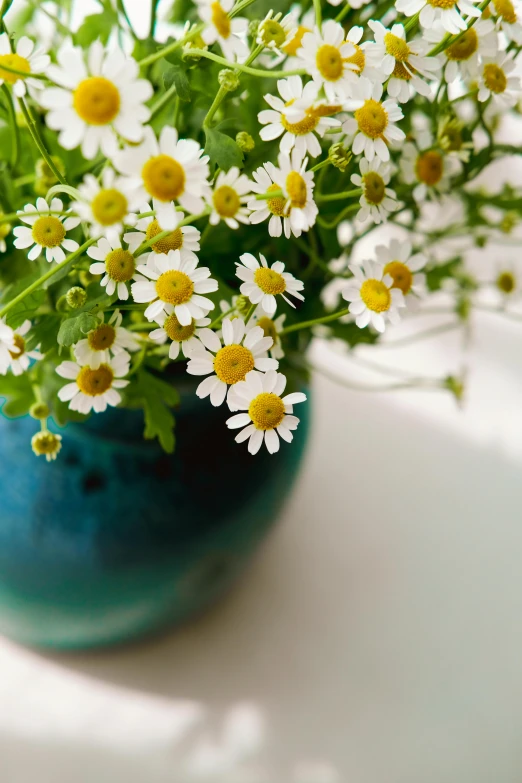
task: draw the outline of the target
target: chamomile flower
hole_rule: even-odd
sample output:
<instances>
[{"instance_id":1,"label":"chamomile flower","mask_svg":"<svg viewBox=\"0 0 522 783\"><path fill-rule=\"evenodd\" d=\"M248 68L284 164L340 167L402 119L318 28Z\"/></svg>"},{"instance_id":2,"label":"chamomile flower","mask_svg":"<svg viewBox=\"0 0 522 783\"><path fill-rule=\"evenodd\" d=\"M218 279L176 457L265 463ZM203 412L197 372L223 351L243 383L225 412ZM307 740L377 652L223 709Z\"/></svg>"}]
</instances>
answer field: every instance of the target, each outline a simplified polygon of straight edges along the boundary
<instances>
[{"instance_id":1,"label":"chamomile flower","mask_svg":"<svg viewBox=\"0 0 522 783\"><path fill-rule=\"evenodd\" d=\"M250 323L253 325L260 326L263 330L265 337L271 337L273 340L273 344L269 351L270 356L275 359L279 360L283 358L285 354L282 344L280 333L284 328L286 318L286 314L282 314L275 318L265 311L261 305L260 305L253 314Z\"/></svg>"},{"instance_id":2,"label":"chamomile flower","mask_svg":"<svg viewBox=\"0 0 522 783\"><path fill-rule=\"evenodd\" d=\"M5 222L0 224L0 253L5 253L7 249L7 245L5 240L7 236L8 236L12 229L12 224ZM2 213L0 211L0 217L2 217Z\"/></svg>"},{"instance_id":3,"label":"chamomile flower","mask_svg":"<svg viewBox=\"0 0 522 783\"><path fill-rule=\"evenodd\" d=\"M408 42L403 24L395 24L389 31L381 22L369 20L369 25L374 33L376 43L370 43L366 51L368 59L372 65L382 73L384 78L389 77L387 89L388 94L402 103L407 102L416 92L426 97L430 95L430 86L422 79L433 79L436 73L440 68L440 64L437 58L427 56L430 46L426 41L419 39Z\"/></svg>"},{"instance_id":4,"label":"chamomile flower","mask_svg":"<svg viewBox=\"0 0 522 783\"><path fill-rule=\"evenodd\" d=\"M315 24L315 12L313 8L311 8L303 15L300 21L298 21L295 31L288 39L282 48L283 53L290 59L287 61L289 65L292 63L302 45L302 41L305 34L313 31ZM297 65L299 62L297 59L296 61Z\"/></svg>"},{"instance_id":5,"label":"chamomile flower","mask_svg":"<svg viewBox=\"0 0 522 783\"><path fill-rule=\"evenodd\" d=\"M98 369L102 363L107 363L114 356L122 353L135 352L140 348L140 344L133 333L121 326L122 320L122 315L119 311L115 311L109 321L105 323L103 313L98 316L100 321L99 325L89 332L86 338L79 341L74 347L74 353L79 365L88 365L93 369Z\"/></svg>"},{"instance_id":6,"label":"chamomile flower","mask_svg":"<svg viewBox=\"0 0 522 783\"><path fill-rule=\"evenodd\" d=\"M36 456L45 456L47 462L55 460L62 447L61 443L62 439L61 435L46 430L42 430L34 434L31 441L32 450Z\"/></svg>"},{"instance_id":7,"label":"chamomile flower","mask_svg":"<svg viewBox=\"0 0 522 783\"><path fill-rule=\"evenodd\" d=\"M115 238L119 237L123 231L124 224L128 225L136 223L135 211L139 204L134 189L130 188L127 179L117 176L112 168L106 166L101 173L101 183L91 174L87 174L78 189L82 198L72 204L73 211L80 216L82 220L90 224L91 237L103 235Z\"/></svg>"},{"instance_id":8,"label":"chamomile flower","mask_svg":"<svg viewBox=\"0 0 522 783\"><path fill-rule=\"evenodd\" d=\"M79 245L76 241L66 238L67 231L74 229L80 224L80 218L62 214L64 210L63 203L59 198L53 198L50 205L43 197L37 199L36 206L28 204L24 207L24 211L19 213L20 219L30 227L22 226L13 228L13 233L16 237L14 244L19 249L31 248L28 254L29 260L36 260L45 248L46 259L49 263L54 261L61 262L66 259L64 250L72 252L78 249Z\"/></svg>"},{"instance_id":9,"label":"chamomile flower","mask_svg":"<svg viewBox=\"0 0 522 783\"><path fill-rule=\"evenodd\" d=\"M269 219L268 227L270 236L275 237L281 236L284 227L286 238L290 237L291 232L286 205L286 200L282 194L273 198L263 199L254 199L247 204L251 212L249 220L251 224L257 224ZM252 192L263 194L271 192L279 192L280 188L274 181L273 177L278 169L270 161L259 167L252 175L254 181L251 185Z\"/></svg>"},{"instance_id":10,"label":"chamomile flower","mask_svg":"<svg viewBox=\"0 0 522 783\"><path fill-rule=\"evenodd\" d=\"M119 239L112 236L110 240L102 236L97 244L88 248L87 255L95 261L89 268L90 273L94 275L103 275L100 285L106 288L107 293L110 297L117 291L118 298L124 301L129 298L128 283L136 277L136 263L134 257L129 249L124 249Z\"/></svg>"},{"instance_id":11,"label":"chamomile flower","mask_svg":"<svg viewBox=\"0 0 522 783\"><path fill-rule=\"evenodd\" d=\"M26 345L28 332L30 331L32 325L30 321L26 320L13 334L13 340L16 350L11 350L10 354L11 358L10 364L11 372L16 376L23 374L31 366L31 360L38 361L43 358L41 353L37 350L28 350ZM3 324L0 321L0 330ZM0 347L1 345L1 336L0 338Z\"/></svg>"},{"instance_id":12,"label":"chamomile flower","mask_svg":"<svg viewBox=\"0 0 522 783\"><path fill-rule=\"evenodd\" d=\"M0 35L0 86L4 84L11 85L14 93L19 98L25 96L27 87L35 89L42 89L43 83L40 79L31 78L31 74L44 74L50 63L50 57L38 48L35 50L33 41L24 35L19 39L16 46L16 52L12 52L10 41L7 33L3 31ZM2 69L2 65L20 72L15 73Z\"/></svg>"},{"instance_id":13,"label":"chamomile flower","mask_svg":"<svg viewBox=\"0 0 522 783\"><path fill-rule=\"evenodd\" d=\"M59 399L64 402L69 402L69 408L82 414L89 414L93 409L95 413L104 412L108 406L117 406L121 401L121 396L118 390L126 387L130 381L122 380L129 372L129 356L126 352L122 352L96 368L70 361L64 361L56 369L57 375L72 382L62 387L58 392Z\"/></svg>"},{"instance_id":14,"label":"chamomile flower","mask_svg":"<svg viewBox=\"0 0 522 783\"><path fill-rule=\"evenodd\" d=\"M388 145L394 142L399 142L405 140L405 134L395 123L404 117L402 110L395 101L389 99L382 102L383 87L380 83L372 85L368 80L361 79L359 83L360 87L358 95L353 105L357 107L353 117L348 118L343 124L342 129L348 136L353 136L352 151L355 155L363 153L370 163L376 156L386 163L390 158Z\"/></svg>"},{"instance_id":15,"label":"chamomile flower","mask_svg":"<svg viewBox=\"0 0 522 783\"><path fill-rule=\"evenodd\" d=\"M209 217L210 225L217 225L222 219L230 229L239 229L239 223L249 224L249 211L245 205L251 195L251 185L248 177L240 172L237 167L231 167L228 172L220 171L218 175L211 195L209 199L209 204L212 210Z\"/></svg>"},{"instance_id":16,"label":"chamomile flower","mask_svg":"<svg viewBox=\"0 0 522 783\"><path fill-rule=\"evenodd\" d=\"M385 274L383 265L369 260L360 265L350 265L349 269L353 272L354 277L342 292L342 297L350 303L349 312L356 316L355 320L357 327L362 328L371 325L380 333L384 333L387 321L393 324L400 320L398 309L405 306L404 296L400 288L392 288L394 281L390 274Z\"/></svg>"},{"instance_id":17,"label":"chamomile flower","mask_svg":"<svg viewBox=\"0 0 522 783\"><path fill-rule=\"evenodd\" d=\"M182 261L197 261L196 253L200 248L200 231L193 226L184 226L178 227L178 223L183 221L183 213L175 212L176 227L167 235L153 244L150 249L145 251L147 263L153 263L156 257L166 255L172 250L179 250ZM151 215L138 219L135 231L124 233L124 240L128 243L130 252L134 253L142 243L152 240L164 231L157 218ZM144 213L152 211L147 203L140 205L140 211Z\"/></svg>"},{"instance_id":18,"label":"chamomile flower","mask_svg":"<svg viewBox=\"0 0 522 783\"><path fill-rule=\"evenodd\" d=\"M160 344L164 344L167 340L171 341L168 357L173 360L177 359L181 350L184 358L190 358L194 352L201 352L205 350L203 345L199 339L199 329L209 326L211 322L210 318L193 319L189 325L183 326L179 321L173 311L169 316L163 311L155 320L160 328L151 331L149 335L150 339Z\"/></svg>"},{"instance_id":19,"label":"chamomile flower","mask_svg":"<svg viewBox=\"0 0 522 783\"><path fill-rule=\"evenodd\" d=\"M364 33L364 28L360 26L354 26L347 31L345 38L346 42L352 44L355 48L355 54L350 57L348 61L356 66L355 74L359 77L363 77L369 79L372 83L385 81L385 75L381 68L375 68L367 55L371 42L360 43Z\"/></svg>"},{"instance_id":20,"label":"chamomile flower","mask_svg":"<svg viewBox=\"0 0 522 783\"><path fill-rule=\"evenodd\" d=\"M315 224L318 213L318 209L313 198L314 185L314 173L307 170L308 158L304 157L297 149L293 149L290 155L281 152L278 157L279 168L273 168L272 175L274 182L282 191L285 203L283 216L289 221L284 221L285 236L289 237L292 232L297 238L303 231L307 231Z\"/></svg>"},{"instance_id":21,"label":"chamomile flower","mask_svg":"<svg viewBox=\"0 0 522 783\"><path fill-rule=\"evenodd\" d=\"M498 51L498 37L492 20L482 18L469 28L444 50L443 55L446 59L446 64L444 68L444 77L448 83L452 83L459 79L475 79L478 73L480 63L484 58L489 59L494 58ZM434 35L425 37L429 42L437 44L444 38L445 32L440 24L431 31Z\"/></svg>"},{"instance_id":22,"label":"chamomile flower","mask_svg":"<svg viewBox=\"0 0 522 783\"><path fill-rule=\"evenodd\" d=\"M303 34L302 45L296 52L297 56L302 60L307 71L319 87L323 86L328 100L335 103L339 95L351 95L353 87L357 80L355 73L358 69L357 65L350 60L356 53L355 46L351 43L346 42L344 29L341 25L333 20L327 20L322 26L322 33L316 26L313 32Z\"/></svg>"},{"instance_id":23,"label":"chamomile flower","mask_svg":"<svg viewBox=\"0 0 522 783\"><path fill-rule=\"evenodd\" d=\"M447 33L456 34L468 28L464 16L480 17L482 11L475 6L480 0L396 0L395 5L397 11L408 17L412 17L419 13L420 24L424 27L430 29L440 20Z\"/></svg>"},{"instance_id":24,"label":"chamomile flower","mask_svg":"<svg viewBox=\"0 0 522 783\"><path fill-rule=\"evenodd\" d=\"M288 154L294 147L302 156L308 152L313 158L321 154L321 146L315 134L322 137L329 128L340 126L340 121L328 115L338 113L343 107L339 104L317 103L319 88L313 81L308 82L304 87L300 76L296 75L278 81L277 85L281 98L267 93L264 97L271 109L261 111L258 115L259 122L266 126L260 130L260 137L266 141L281 137L280 150Z\"/></svg>"},{"instance_id":25,"label":"chamomile flower","mask_svg":"<svg viewBox=\"0 0 522 783\"><path fill-rule=\"evenodd\" d=\"M205 44L210 45L218 42L226 59L233 61L244 57L248 54L248 48L242 37L247 33L248 21L242 17L231 18L229 14L234 5L234 0L196 0L199 16L207 25L201 35Z\"/></svg>"},{"instance_id":26,"label":"chamomile flower","mask_svg":"<svg viewBox=\"0 0 522 783\"><path fill-rule=\"evenodd\" d=\"M299 424L299 419L293 415L293 405L306 401L306 395L301 392L295 392L282 397L286 384L286 377L280 373L273 371L263 374L252 371L246 375L245 381L238 383L234 390L235 410L246 411L237 414L227 420L227 426L231 429L243 428L235 438L238 443L248 440L248 452L255 455L264 443L269 453L276 453L280 446L279 437L288 442L293 441L293 432Z\"/></svg>"},{"instance_id":27,"label":"chamomile flower","mask_svg":"<svg viewBox=\"0 0 522 783\"><path fill-rule=\"evenodd\" d=\"M357 214L356 219L363 222L370 217L376 225L385 221L390 213L396 211L398 207L397 197L395 191L388 187L391 176L391 168L390 164L383 163L379 160L375 160L370 164L364 157L360 162L360 174L354 174L350 177L352 183L363 190L360 200L361 209Z\"/></svg>"},{"instance_id":28,"label":"chamomile flower","mask_svg":"<svg viewBox=\"0 0 522 783\"><path fill-rule=\"evenodd\" d=\"M445 155L442 151L431 146L431 135L419 133L418 137L419 147L409 142L404 145L400 168L403 179L408 185L415 185L412 196L419 203L424 202L428 196L436 197L440 194L448 191L451 178L460 168L460 163L456 158Z\"/></svg>"},{"instance_id":29,"label":"chamomile flower","mask_svg":"<svg viewBox=\"0 0 522 783\"><path fill-rule=\"evenodd\" d=\"M396 239L392 239L388 246L380 245L375 248L377 260L384 268L384 275L390 275L393 281L391 287L393 289L399 289L408 302L408 297L414 296L420 298L426 294L426 274L419 272L426 266L426 257L420 253L413 255L411 243L407 241L402 242Z\"/></svg>"},{"instance_id":30,"label":"chamomile flower","mask_svg":"<svg viewBox=\"0 0 522 783\"><path fill-rule=\"evenodd\" d=\"M520 96L521 86L520 77L512 75L516 65L510 54L500 53L496 59L485 62L481 65L478 82L479 86L478 101L484 102L491 98L494 104L501 108L508 108L514 105Z\"/></svg>"},{"instance_id":31,"label":"chamomile flower","mask_svg":"<svg viewBox=\"0 0 522 783\"><path fill-rule=\"evenodd\" d=\"M177 130L166 125L161 131L158 141L151 127L146 127L143 141L139 146L127 147L117 153L113 158L116 169L130 178L130 186L136 187L143 200L152 197L157 219L164 229L175 230L178 220L173 202L177 202L189 212L196 213L203 211L205 205L204 200L209 188L207 180L209 172L208 156L204 156L199 143L192 139L179 139Z\"/></svg>"},{"instance_id":32,"label":"chamomile flower","mask_svg":"<svg viewBox=\"0 0 522 783\"><path fill-rule=\"evenodd\" d=\"M259 325L248 329L243 319L238 317L233 319L225 318L222 323L222 339L211 329L200 329L199 338L207 350L203 352L195 352L191 357L187 367L187 373L198 376L209 376L198 386L196 393L201 399L210 396L211 405L218 406L223 403L228 393L231 405L233 405L229 389L245 379L247 373L254 369L264 372L277 369L279 363L274 359L267 358L266 354L273 344L272 337L264 337L264 331Z\"/></svg>"},{"instance_id":33,"label":"chamomile flower","mask_svg":"<svg viewBox=\"0 0 522 783\"><path fill-rule=\"evenodd\" d=\"M256 305L261 304L265 312L271 316L276 312L277 306L276 296L280 295L289 304L293 307L295 306L288 296L292 296L304 302L304 296L298 292L304 289L304 284L289 273L284 272L285 266L282 262L276 261L270 268L265 257L260 253L260 263L251 253L246 253L240 256L241 263L236 262L236 274L243 282L240 287L241 294L247 296L252 303Z\"/></svg>"},{"instance_id":34,"label":"chamomile flower","mask_svg":"<svg viewBox=\"0 0 522 783\"><path fill-rule=\"evenodd\" d=\"M99 149L110 160L118 149L118 136L136 144L143 138L143 126L149 119L150 111L144 104L153 94L152 85L147 80L139 79L139 64L117 47L106 53L101 41L94 41L86 54L80 47L63 46L58 53L58 65L49 66L48 75L59 87L45 88L40 101L49 111L45 120L50 128L59 132L59 143L66 151L81 146L82 154L89 160L95 157Z\"/></svg>"},{"instance_id":35,"label":"chamomile flower","mask_svg":"<svg viewBox=\"0 0 522 783\"><path fill-rule=\"evenodd\" d=\"M215 306L213 301L201 295L217 291L218 282L210 277L211 272L207 267L198 268L197 259L183 261L179 250L172 250L166 255L157 256L152 263L138 266L138 271L146 278L132 284L132 293L135 303L150 303L144 314L149 321L155 320L163 311L169 315L173 312L182 326L189 326L193 320L206 316Z\"/></svg>"},{"instance_id":36,"label":"chamomile flower","mask_svg":"<svg viewBox=\"0 0 522 783\"><path fill-rule=\"evenodd\" d=\"M1 318L0 320L0 375L5 375L10 367L13 357L18 355L20 350L15 341L15 334L12 328L7 325Z\"/></svg>"},{"instance_id":37,"label":"chamomile flower","mask_svg":"<svg viewBox=\"0 0 522 783\"><path fill-rule=\"evenodd\" d=\"M471 152L474 148L473 140L465 141L463 134L464 124L459 121L456 117L448 116L444 116L439 123L437 134L437 143L446 154L457 159L462 162L468 162L470 157Z\"/></svg>"},{"instance_id":38,"label":"chamomile flower","mask_svg":"<svg viewBox=\"0 0 522 783\"><path fill-rule=\"evenodd\" d=\"M509 41L511 41L518 45L522 45L522 3L518 0L493 0L486 9L495 19L497 28L503 32Z\"/></svg>"},{"instance_id":39,"label":"chamomile flower","mask_svg":"<svg viewBox=\"0 0 522 783\"><path fill-rule=\"evenodd\" d=\"M274 51L284 51L285 47L294 36L297 30L297 27L295 15L291 13L287 14L283 17L283 13L276 13L271 9L260 23L258 27L256 39L256 43Z\"/></svg>"}]
</instances>

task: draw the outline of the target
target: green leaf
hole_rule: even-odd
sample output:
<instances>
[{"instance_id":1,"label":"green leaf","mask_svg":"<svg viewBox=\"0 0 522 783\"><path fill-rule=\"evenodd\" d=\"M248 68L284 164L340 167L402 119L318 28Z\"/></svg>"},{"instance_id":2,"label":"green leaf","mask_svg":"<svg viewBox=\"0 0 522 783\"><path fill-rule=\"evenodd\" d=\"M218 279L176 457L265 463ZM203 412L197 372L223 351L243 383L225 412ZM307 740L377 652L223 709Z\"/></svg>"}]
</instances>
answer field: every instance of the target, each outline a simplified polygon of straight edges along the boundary
<instances>
[{"instance_id":1,"label":"green leaf","mask_svg":"<svg viewBox=\"0 0 522 783\"><path fill-rule=\"evenodd\" d=\"M45 291L38 289L28 295L10 310L6 318L8 325L15 329L19 327L25 320L31 319L36 311L45 300L46 296ZM11 301L35 281L36 275L32 274L7 287L5 290L1 300L2 303L7 303Z\"/></svg>"},{"instance_id":2,"label":"green leaf","mask_svg":"<svg viewBox=\"0 0 522 783\"><path fill-rule=\"evenodd\" d=\"M2 413L11 418L19 417L26 414L34 401L34 393L29 379L26 373L15 377L11 373L5 376L0 376L0 398L4 398L6 401L2 407Z\"/></svg>"},{"instance_id":3,"label":"green leaf","mask_svg":"<svg viewBox=\"0 0 522 783\"><path fill-rule=\"evenodd\" d=\"M118 16L116 11L108 6L102 13L92 14L86 17L76 34L76 42L82 47L87 47L96 40L100 40L104 45L107 44L108 40L113 28L118 24Z\"/></svg>"},{"instance_id":4,"label":"green leaf","mask_svg":"<svg viewBox=\"0 0 522 783\"><path fill-rule=\"evenodd\" d=\"M235 166L239 168L243 167L244 155L233 138L213 128L205 128L206 142L205 149L205 153L209 155L211 163L215 164L224 171L228 171L231 167Z\"/></svg>"},{"instance_id":5,"label":"green leaf","mask_svg":"<svg viewBox=\"0 0 522 783\"><path fill-rule=\"evenodd\" d=\"M86 334L98 326L100 322L96 316L86 312L83 312L76 316L63 321L58 332L57 340L59 345L70 346L76 343L80 340L84 338Z\"/></svg>"},{"instance_id":6,"label":"green leaf","mask_svg":"<svg viewBox=\"0 0 522 783\"><path fill-rule=\"evenodd\" d=\"M138 375L137 386L133 391L140 396L144 411L145 419L145 426L144 437L149 440L157 437L163 449L168 453L173 453L175 445L175 437L174 433L175 419L169 408L178 404L179 398L177 390L171 385L145 370L141 370Z\"/></svg>"},{"instance_id":7,"label":"green leaf","mask_svg":"<svg viewBox=\"0 0 522 783\"><path fill-rule=\"evenodd\" d=\"M170 67L163 73L163 82L166 90L170 89L171 85L175 85L177 96L183 101L188 103L191 99L190 83L187 74L187 66L178 51L174 51L165 59L170 63Z\"/></svg>"}]
</instances>

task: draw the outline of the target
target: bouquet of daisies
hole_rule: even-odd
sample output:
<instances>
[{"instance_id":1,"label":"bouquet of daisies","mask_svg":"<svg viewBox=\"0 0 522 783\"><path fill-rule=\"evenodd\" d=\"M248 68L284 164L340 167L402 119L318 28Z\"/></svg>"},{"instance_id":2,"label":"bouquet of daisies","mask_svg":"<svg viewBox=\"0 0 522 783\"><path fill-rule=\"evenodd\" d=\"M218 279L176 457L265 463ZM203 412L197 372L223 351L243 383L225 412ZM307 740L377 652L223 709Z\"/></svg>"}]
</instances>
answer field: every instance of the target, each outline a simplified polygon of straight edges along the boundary
<instances>
[{"instance_id":1,"label":"bouquet of daisies","mask_svg":"<svg viewBox=\"0 0 522 783\"><path fill-rule=\"evenodd\" d=\"M443 288L451 293L455 318L466 320L480 285L463 267L464 250L443 252L445 238L464 237L471 248L514 230L522 205L522 193L509 184L493 196L473 182L497 158L520 153L520 129L506 139L506 122L516 123L522 86L515 70L522 45L522 5L519 0L278 0L178 0L158 19L158 0L152 0L149 30L134 30L124 0L99 0L99 11L72 28L70 1L55 6L56 16L36 0L21 10L7 0L0 4L0 388L6 416L30 414L41 424L31 443L35 454L56 459L62 437L47 425L103 414L110 405L144 409L145 438L158 438L165 450L172 451L177 382L183 373L198 377L196 395L223 409L223 438L229 427L253 455L264 446L274 454L300 424L293 408L307 400L302 388L309 366L305 351L316 332L347 347L378 342L384 332ZM353 261L359 242L387 221L399 225L402 238L376 245L366 259ZM491 279L501 294L500 311L517 285L510 269L501 269ZM457 377L438 382L459 396L463 387Z\"/></svg>"}]
</instances>

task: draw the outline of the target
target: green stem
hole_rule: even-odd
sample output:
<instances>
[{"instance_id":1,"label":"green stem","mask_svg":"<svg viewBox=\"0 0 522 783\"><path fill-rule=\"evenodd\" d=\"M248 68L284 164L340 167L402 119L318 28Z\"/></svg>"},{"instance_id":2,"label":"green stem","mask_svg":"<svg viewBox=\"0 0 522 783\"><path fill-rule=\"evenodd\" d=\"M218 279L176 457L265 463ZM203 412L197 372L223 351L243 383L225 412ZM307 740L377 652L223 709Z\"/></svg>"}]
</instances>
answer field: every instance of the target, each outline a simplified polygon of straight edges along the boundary
<instances>
[{"instance_id":1,"label":"green stem","mask_svg":"<svg viewBox=\"0 0 522 783\"><path fill-rule=\"evenodd\" d=\"M122 14L127 24L129 31L134 39L137 41L138 37L134 29L130 19L123 0L117 0L116 4L118 9Z\"/></svg>"},{"instance_id":2,"label":"green stem","mask_svg":"<svg viewBox=\"0 0 522 783\"><path fill-rule=\"evenodd\" d=\"M19 131L18 124L17 126L15 111L11 94L5 82L2 87L6 100L10 123L12 130L11 138L12 140L11 163L11 168L13 172L18 162L20 144Z\"/></svg>"},{"instance_id":3,"label":"green stem","mask_svg":"<svg viewBox=\"0 0 522 783\"><path fill-rule=\"evenodd\" d=\"M204 128L209 128L212 120L216 112L229 91L223 84L219 89L210 108L207 113L206 117L204 118L203 125ZM261 44L252 50L243 67L248 67L256 58L264 48ZM236 75L238 72L238 67L236 63L235 71Z\"/></svg>"},{"instance_id":4,"label":"green stem","mask_svg":"<svg viewBox=\"0 0 522 783\"><path fill-rule=\"evenodd\" d=\"M235 307L231 307L230 309L222 313L210 324L208 328L210 329L214 329L220 324L222 320L235 311Z\"/></svg>"},{"instance_id":5,"label":"green stem","mask_svg":"<svg viewBox=\"0 0 522 783\"><path fill-rule=\"evenodd\" d=\"M275 191L268 192L261 194L256 194L256 200L268 200L276 198L284 198L284 194L282 190L273 190Z\"/></svg>"},{"instance_id":6,"label":"green stem","mask_svg":"<svg viewBox=\"0 0 522 783\"><path fill-rule=\"evenodd\" d=\"M2 70L24 78L24 79L28 77L40 80L47 80L47 77L41 74L33 73L29 73L15 69L6 65L2 64Z\"/></svg>"},{"instance_id":7,"label":"green stem","mask_svg":"<svg viewBox=\"0 0 522 783\"><path fill-rule=\"evenodd\" d=\"M327 202L346 199L347 198L357 197L362 195L363 191L360 187L356 189L354 189L340 193L332 194L317 194L316 201Z\"/></svg>"},{"instance_id":8,"label":"green stem","mask_svg":"<svg viewBox=\"0 0 522 783\"><path fill-rule=\"evenodd\" d=\"M316 325L327 323L334 321L349 314L349 310L346 308L338 312L321 318L306 321L292 325L280 331L279 334L283 335L304 329L310 328Z\"/></svg>"},{"instance_id":9,"label":"green stem","mask_svg":"<svg viewBox=\"0 0 522 783\"><path fill-rule=\"evenodd\" d=\"M257 0L244 0L238 3L229 13L229 17L232 18L237 15L243 10L253 4Z\"/></svg>"},{"instance_id":10,"label":"green stem","mask_svg":"<svg viewBox=\"0 0 522 783\"><path fill-rule=\"evenodd\" d=\"M67 186L67 181L61 174L56 167L50 155L47 150L38 130L36 123L23 97L19 102L29 131L37 148L58 181Z\"/></svg>"},{"instance_id":11,"label":"green stem","mask_svg":"<svg viewBox=\"0 0 522 783\"><path fill-rule=\"evenodd\" d=\"M154 38L157 19L157 11L159 0L151 0L151 9L149 31L149 37Z\"/></svg>"},{"instance_id":12,"label":"green stem","mask_svg":"<svg viewBox=\"0 0 522 783\"><path fill-rule=\"evenodd\" d=\"M148 322L142 322L140 323L127 325L126 328L130 331L134 331L138 332L143 331L149 331L155 328L157 328L157 324Z\"/></svg>"},{"instance_id":13,"label":"green stem","mask_svg":"<svg viewBox=\"0 0 522 783\"><path fill-rule=\"evenodd\" d=\"M359 209L359 203L352 203L346 207L331 221L327 221L319 216L318 217L317 221L321 227L328 229L332 229L336 227L345 217ZM372 229L376 226L372 226Z\"/></svg>"},{"instance_id":14,"label":"green stem","mask_svg":"<svg viewBox=\"0 0 522 783\"><path fill-rule=\"evenodd\" d=\"M299 69L287 71L271 70L264 70L258 69L239 63L234 63L233 68L251 75L266 78L284 78L293 75L306 75L305 69ZM226 67L230 68L231 63L225 59L211 52L202 49L192 48L185 53L185 57L202 57L213 61Z\"/></svg>"},{"instance_id":15,"label":"green stem","mask_svg":"<svg viewBox=\"0 0 522 783\"><path fill-rule=\"evenodd\" d=\"M330 163L330 159L326 157L326 159L317 164L310 169L313 172L319 171Z\"/></svg>"},{"instance_id":16,"label":"green stem","mask_svg":"<svg viewBox=\"0 0 522 783\"><path fill-rule=\"evenodd\" d=\"M313 0L313 4L315 12L316 24L320 32L322 27L322 17L321 0Z\"/></svg>"},{"instance_id":17,"label":"green stem","mask_svg":"<svg viewBox=\"0 0 522 783\"><path fill-rule=\"evenodd\" d=\"M204 28L204 24L197 25L182 38L160 49L154 53L144 58L138 62L141 68L150 65L174 51L182 47L191 40L201 33Z\"/></svg>"},{"instance_id":18,"label":"green stem","mask_svg":"<svg viewBox=\"0 0 522 783\"><path fill-rule=\"evenodd\" d=\"M156 102L151 108L151 113L149 121L153 119L169 102L173 97L177 95L176 90L176 86L174 83Z\"/></svg>"},{"instance_id":19,"label":"green stem","mask_svg":"<svg viewBox=\"0 0 522 783\"><path fill-rule=\"evenodd\" d=\"M50 279L74 260L80 256L93 244L99 239L97 238L91 238L70 255L63 261L51 267L51 269L35 281L17 296L3 307L0 311L0 318L4 317L10 310L27 296L42 286L46 281Z\"/></svg>"},{"instance_id":20,"label":"green stem","mask_svg":"<svg viewBox=\"0 0 522 783\"><path fill-rule=\"evenodd\" d=\"M254 313L257 306L258 305L252 304L247 312L244 323L245 323L245 327L246 326Z\"/></svg>"}]
</instances>

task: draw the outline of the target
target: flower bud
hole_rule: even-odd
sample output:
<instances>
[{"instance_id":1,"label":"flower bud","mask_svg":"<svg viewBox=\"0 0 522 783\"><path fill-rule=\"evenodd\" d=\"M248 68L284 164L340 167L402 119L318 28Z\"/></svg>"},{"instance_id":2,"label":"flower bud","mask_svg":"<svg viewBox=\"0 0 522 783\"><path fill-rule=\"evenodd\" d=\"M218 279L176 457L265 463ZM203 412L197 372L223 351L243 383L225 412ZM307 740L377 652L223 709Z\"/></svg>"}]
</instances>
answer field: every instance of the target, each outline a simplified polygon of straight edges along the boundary
<instances>
[{"instance_id":1,"label":"flower bud","mask_svg":"<svg viewBox=\"0 0 522 783\"><path fill-rule=\"evenodd\" d=\"M36 402L29 408L29 413L31 417L37 420L42 420L47 418L50 414L50 410L46 403L42 402Z\"/></svg>"},{"instance_id":2,"label":"flower bud","mask_svg":"<svg viewBox=\"0 0 522 783\"><path fill-rule=\"evenodd\" d=\"M61 448L61 443L62 437L58 434L52 433L48 431L42 431L37 433L32 437L31 444L33 452L38 456L42 456L45 455L47 461L55 460Z\"/></svg>"},{"instance_id":3,"label":"flower bud","mask_svg":"<svg viewBox=\"0 0 522 783\"><path fill-rule=\"evenodd\" d=\"M245 131L239 131L236 136L236 142L241 150L246 153L251 152L255 147L255 142L253 138L250 134Z\"/></svg>"},{"instance_id":4,"label":"flower bud","mask_svg":"<svg viewBox=\"0 0 522 783\"><path fill-rule=\"evenodd\" d=\"M77 309L81 307L85 304L87 298L87 294L84 288L78 286L74 286L67 291L66 296L66 301L68 306L72 309Z\"/></svg>"},{"instance_id":5,"label":"flower bud","mask_svg":"<svg viewBox=\"0 0 522 783\"><path fill-rule=\"evenodd\" d=\"M351 153L346 149L342 143L334 143L329 150L328 155L330 163L343 172L346 170L352 157Z\"/></svg>"},{"instance_id":6,"label":"flower bud","mask_svg":"<svg viewBox=\"0 0 522 783\"><path fill-rule=\"evenodd\" d=\"M239 77L233 70L229 69L222 69L218 75L218 80L220 85L225 89L230 92L235 91L239 87L240 81Z\"/></svg>"}]
</instances>

